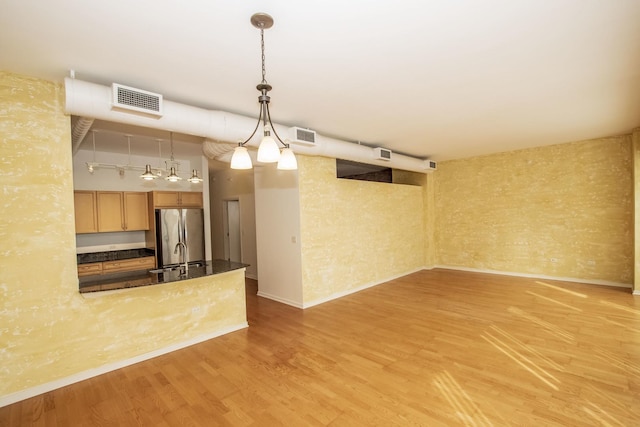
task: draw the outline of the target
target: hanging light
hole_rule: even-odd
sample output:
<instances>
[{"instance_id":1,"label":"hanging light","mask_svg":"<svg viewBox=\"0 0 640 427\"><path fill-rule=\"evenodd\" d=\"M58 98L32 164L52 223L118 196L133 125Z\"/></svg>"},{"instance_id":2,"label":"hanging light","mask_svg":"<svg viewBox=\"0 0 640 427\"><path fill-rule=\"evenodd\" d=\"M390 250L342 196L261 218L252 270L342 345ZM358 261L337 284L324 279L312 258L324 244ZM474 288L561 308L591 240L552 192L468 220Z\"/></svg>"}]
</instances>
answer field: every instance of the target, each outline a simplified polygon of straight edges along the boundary
<instances>
[{"instance_id":1,"label":"hanging light","mask_svg":"<svg viewBox=\"0 0 640 427\"><path fill-rule=\"evenodd\" d=\"M251 18L252 25L260 30L262 59L262 81L256 87L261 94L258 98L260 109L258 117L258 122L253 132L244 142L240 142L235 149L231 161L231 169L250 169L252 165L247 149L245 146L253 137L256 133L262 120L263 130L263 138L259 146L257 161L264 163L271 163L278 162L278 169L291 170L297 169L297 164L293 151L289 148L289 144L283 142L275 130L272 123L269 110L269 106L270 98L267 93L273 88L266 82L264 30L272 27L274 22L270 15L263 13L256 13ZM287 160L283 162L279 161L282 155L278 143L283 146L283 153L286 151Z\"/></svg>"},{"instance_id":2,"label":"hanging light","mask_svg":"<svg viewBox=\"0 0 640 427\"><path fill-rule=\"evenodd\" d=\"M156 179L158 176L152 172L150 163L149 165L148 163L146 166L145 172L139 176L141 178L148 181Z\"/></svg>"},{"instance_id":3,"label":"hanging light","mask_svg":"<svg viewBox=\"0 0 640 427\"><path fill-rule=\"evenodd\" d=\"M176 172L175 167L172 165L176 164L174 157L173 148L173 134L174 133L170 132L170 138L171 156L170 160L171 164L170 173L165 179L171 182L176 182L181 180L182 178L177 175Z\"/></svg>"},{"instance_id":4,"label":"hanging light","mask_svg":"<svg viewBox=\"0 0 640 427\"><path fill-rule=\"evenodd\" d=\"M162 152L161 147L162 139L157 139L158 145L158 153L159 151L158 159L158 163L159 165L156 171L156 175L157 177L161 177L162 175L162 168L161 170L162 162Z\"/></svg>"},{"instance_id":5,"label":"hanging light","mask_svg":"<svg viewBox=\"0 0 640 427\"><path fill-rule=\"evenodd\" d=\"M194 183L199 183L203 181L203 179L198 176L198 171L195 169L192 170L192 175L188 180L189 182Z\"/></svg>"},{"instance_id":6,"label":"hanging light","mask_svg":"<svg viewBox=\"0 0 640 427\"><path fill-rule=\"evenodd\" d=\"M257 161L264 163L272 163L278 161L280 156L280 151L278 145L271 135L271 129L269 125L264 125L264 136L259 146L257 157Z\"/></svg>"},{"instance_id":7,"label":"hanging light","mask_svg":"<svg viewBox=\"0 0 640 427\"><path fill-rule=\"evenodd\" d=\"M94 166L96 166L97 165L96 160L96 151L95 134L95 130L90 131L92 132L93 154L92 162L87 164L87 168L89 173L92 174L94 173Z\"/></svg>"},{"instance_id":8,"label":"hanging light","mask_svg":"<svg viewBox=\"0 0 640 427\"><path fill-rule=\"evenodd\" d=\"M171 182L176 182L181 180L182 178L177 175L176 172L175 167L172 166L170 169L170 173L165 179Z\"/></svg>"},{"instance_id":9,"label":"hanging light","mask_svg":"<svg viewBox=\"0 0 640 427\"><path fill-rule=\"evenodd\" d=\"M251 158L246 147L239 145L235 150L231 160L231 165L229 166L233 169L252 169L252 163Z\"/></svg>"},{"instance_id":10,"label":"hanging light","mask_svg":"<svg viewBox=\"0 0 640 427\"><path fill-rule=\"evenodd\" d=\"M295 156L293 152L289 147L285 147L282 151L279 159L277 168L280 170L297 170L297 161Z\"/></svg>"}]
</instances>

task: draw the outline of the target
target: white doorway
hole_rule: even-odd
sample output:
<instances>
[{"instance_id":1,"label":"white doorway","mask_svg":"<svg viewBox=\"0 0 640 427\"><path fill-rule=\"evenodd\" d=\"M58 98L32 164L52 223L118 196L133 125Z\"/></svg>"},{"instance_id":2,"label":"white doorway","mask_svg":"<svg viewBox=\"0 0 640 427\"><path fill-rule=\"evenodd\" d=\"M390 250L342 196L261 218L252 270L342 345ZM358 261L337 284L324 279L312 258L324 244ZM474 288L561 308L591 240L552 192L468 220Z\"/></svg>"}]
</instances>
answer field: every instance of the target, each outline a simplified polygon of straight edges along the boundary
<instances>
[{"instance_id":1,"label":"white doorway","mask_svg":"<svg viewBox=\"0 0 640 427\"><path fill-rule=\"evenodd\" d=\"M242 262L241 233L240 213L239 200L224 200L224 216L223 220L224 228L224 245L225 259L236 262Z\"/></svg>"}]
</instances>

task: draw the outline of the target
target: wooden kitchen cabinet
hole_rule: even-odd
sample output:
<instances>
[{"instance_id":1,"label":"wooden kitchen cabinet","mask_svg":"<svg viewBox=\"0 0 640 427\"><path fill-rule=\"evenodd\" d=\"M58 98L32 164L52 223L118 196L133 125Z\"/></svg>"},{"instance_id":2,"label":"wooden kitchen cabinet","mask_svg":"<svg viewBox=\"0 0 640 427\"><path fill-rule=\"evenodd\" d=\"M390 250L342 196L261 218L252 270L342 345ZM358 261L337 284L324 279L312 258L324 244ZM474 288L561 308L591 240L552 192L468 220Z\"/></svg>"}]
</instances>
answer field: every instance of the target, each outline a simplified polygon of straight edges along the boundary
<instances>
[{"instance_id":1,"label":"wooden kitchen cabinet","mask_svg":"<svg viewBox=\"0 0 640 427\"><path fill-rule=\"evenodd\" d=\"M124 231L124 221L123 214L124 204L121 192L97 192L98 231L103 232Z\"/></svg>"},{"instance_id":2,"label":"wooden kitchen cabinet","mask_svg":"<svg viewBox=\"0 0 640 427\"><path fill-rule=\"evenodd\" d=\"M96 193L93 191L74 191L75 219L75 229L77 234L88 233L94 233L98 232L98 227L96 201Z\"/></svg>"},{"instance_id":3,"label":"wooden kitchen cabinet","mask_svg":"<svg viewBox=\"0 0 640 427\"><path fill-rule=\"evenodd\" d=\"M98 275L102 274L103 268L102 262L94 262L96 263L79 264L77 267L78 276L81 277L81 276Z\"/></svg>"},{"instance_id":4,"label":"wooden kitchen cabinet","mask_svg":"<svg viewBox=\"0 0 640 427\"><path fill-rule=\"evenodd\" d=\"M143 192L123 192L124 201L125 223L127 231L136 230L149 230L148 201L147 193Z\"/></svg>"},{"instance_id":5,"label":"wooden kitchen cabinet","mask_svg":"<svg viewBox=\"0 0 640 427\"><path fill-rule=\"evenodd\" d=\"M97 205L97 213L98 231L103 232L126 231L149 230L149 223L147 193L141 192L110 192L96 191Z\"/></svg>"},{"instance_id":6,"label":"wooden kitchen cabinet","mask_svg":"<svg viewBox=\"0 0 640 427\"><path fill-rule=\"evenodd\" d=\"M155 257L151 256L149 257L145 257L112 261L106 261L102 262L102 273L104 274L127 271L152 269L155 268Z\"/></svg>"},{"instance_id":7,"label":"wooden kitchen cabinet","mask_svg":"<svg viewBox=\"0 0 640 427\"><path fill-rule=\"evenodd\" d=\"M152 204L153 208L182 208L180 207L189 208L191 207L196 208L203 208L203 196L202 192L189 192L167 191L152 191Z\"/></svg>"},{"instance_id":8,"label":"wooden kitchen cabinet","mask_svg":"<svg viewBox=\"0 0 640 427\"><path fill-rule=\"evenodd\" d=\"M79 277L104 274L138 270L149 270L155 268L155 256L150 256L148 257L144 257L127 259L80 264L77 266L78 276Z\"/></svg>"},{"instance_id":9,"label":"wooden kitchen cabinet","mask_svg":"<svg viewBox=\"0 0 640 427\"><path fill-rule=\"evenodd\" d=\"M188 207L203 208L203 196L202 192L180 192L180 206L184 207Z\"/></svg>"}]
</instances>

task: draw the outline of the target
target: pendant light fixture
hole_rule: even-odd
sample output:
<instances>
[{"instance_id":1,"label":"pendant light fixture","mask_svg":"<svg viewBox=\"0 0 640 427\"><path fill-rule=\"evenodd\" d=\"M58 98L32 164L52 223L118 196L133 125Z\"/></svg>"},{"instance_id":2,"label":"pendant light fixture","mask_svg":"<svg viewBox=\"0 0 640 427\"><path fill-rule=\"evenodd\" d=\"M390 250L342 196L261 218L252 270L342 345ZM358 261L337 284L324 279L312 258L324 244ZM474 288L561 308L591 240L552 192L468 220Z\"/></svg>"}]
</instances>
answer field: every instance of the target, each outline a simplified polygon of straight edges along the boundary
<instances>
[{"instance_id":1,"label":"pendant light fixture","mask_svg":"<svg viewBox=\"0 0 640 427\"><path fill-rule=\"evenodd\" d=\"M188 180L189 182L194 183L199 183L203 181L203 179L198 176L198 171L195 169L192 170L192 175Z\"/></svg>"},{"instance_id":2,"label":"pendant light fixture","mask_svg":"<svg viewBox=\"0 0 640 427\"><path fill-rule=\"evenodd\" d=\"M287 143L283 142L275 130L270 117L269 106L270 98L267 93L273 88L266 82L265 55L264 30L272 27L274 22L272 17L265 13L256 13L251 18L252 25L260 30L261 42L262 80L256 87L261 94L258 98L260 106L258 121L251 135L243 142L240 141L233 154L230 167L233 169L252 169L252 163L247 149L245 146L253 137L262 123L263 129L263 138L259 146L257 160L263 163L271 163L278 162L278 169L285 170L297 170L297 162L294 154ZM283 148L281 153L279 143Z\"/></svg>"},{"instance_id":3,"label":"pendant light fixture","mask_svg":"<svg viewBox=\"0 0 640 427\"><path fill-rule=\"evenodd\" d=\"M158 178L158 176L152 172L150 164L147 164L145 170L145 172L139 176L144 180L148 180L149 181Z\"/></svg>"},{"instance_id":4,"label":"pendant light fixture","mask_svg":"<svg viewBox=\"0 0 640 427\"><path fill-rule=\"evenodd\" d=\"M173 182L177 182L181 180L182 178L177 175L176 172L175 166L174 166L176 163L174 159L173 144L173 134L174 133L170 132L170 140L171 154L170 163L171 161L170 173L165 179L168 181Z\"/></svg>"}]
</instances>

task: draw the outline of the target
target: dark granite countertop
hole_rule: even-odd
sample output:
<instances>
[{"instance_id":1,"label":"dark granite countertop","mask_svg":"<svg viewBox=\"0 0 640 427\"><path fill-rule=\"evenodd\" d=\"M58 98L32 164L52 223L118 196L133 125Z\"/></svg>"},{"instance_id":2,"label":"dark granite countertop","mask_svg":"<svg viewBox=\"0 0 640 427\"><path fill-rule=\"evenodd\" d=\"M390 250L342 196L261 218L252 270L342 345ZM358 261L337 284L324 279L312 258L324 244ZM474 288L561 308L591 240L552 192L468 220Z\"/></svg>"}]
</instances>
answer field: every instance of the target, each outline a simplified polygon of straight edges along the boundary
<instances>
[{"instance_id":1,"label":"dark granite countertop","mask_svg":"<svg viewBox=\"0 0 640 427\"><path fill-rule=\"evenodd\" d=\"M77 264L82 264L107 261L112 261L145 257L155 255L154 249L141 248L139 249L133 249L113 251L108 251L91 253L77 254Z\"/></svg>"},{"instance_id":2,"label":"dark granite countertop","mask_svg":"<svg viewBox=\"0 0 640 427\"><path fill-rule=\"evenodd\" d=\"M94 292L160 284L186 280L218 274L247 267L249 265L225 260L213 260L207 261L201 266L190 266L186 275L181 274L181 269L169 270L170 269L155 270L141 270L80 277L79 280L79 289L81 293Z\"/></svg>"}]
</instances>

